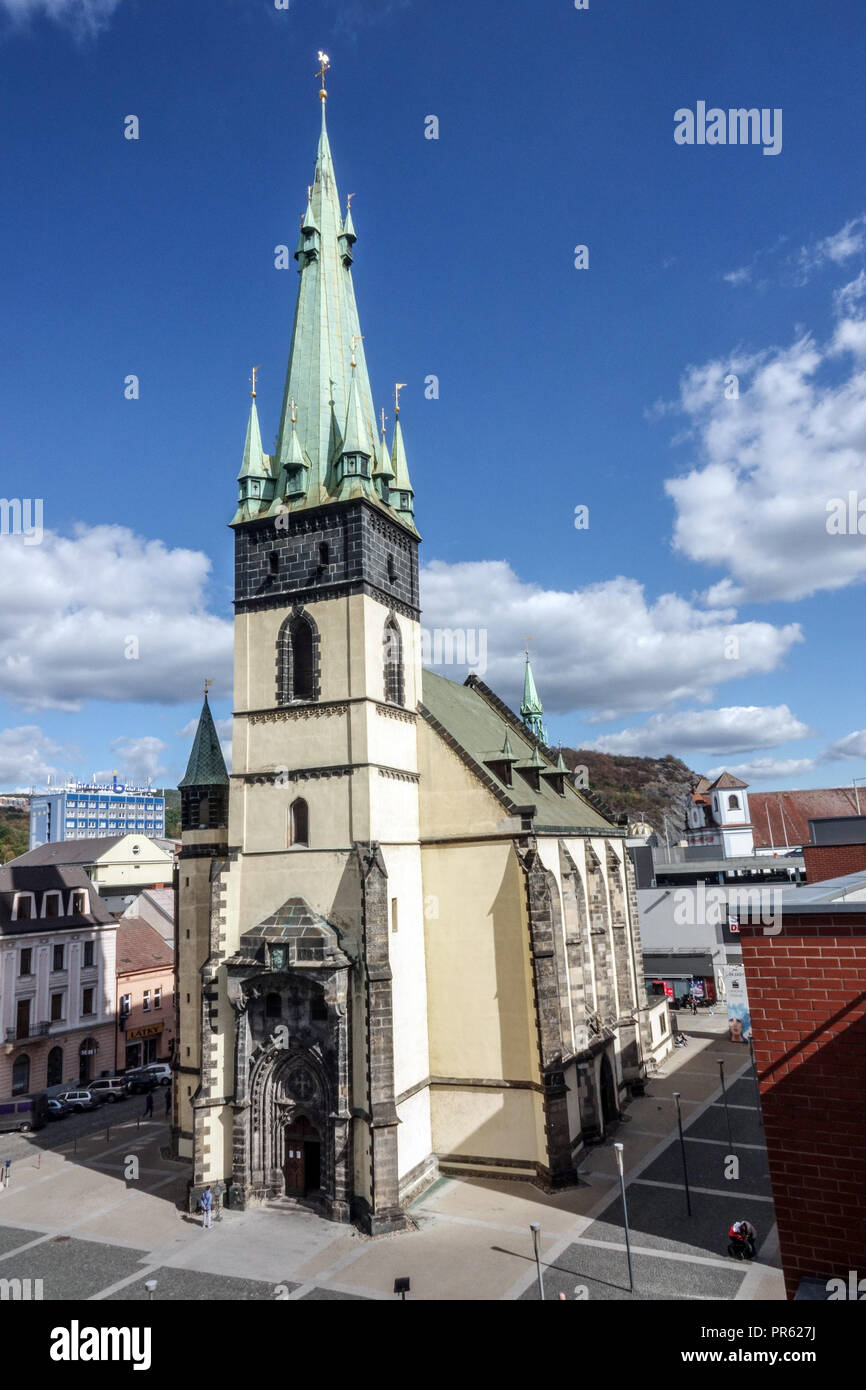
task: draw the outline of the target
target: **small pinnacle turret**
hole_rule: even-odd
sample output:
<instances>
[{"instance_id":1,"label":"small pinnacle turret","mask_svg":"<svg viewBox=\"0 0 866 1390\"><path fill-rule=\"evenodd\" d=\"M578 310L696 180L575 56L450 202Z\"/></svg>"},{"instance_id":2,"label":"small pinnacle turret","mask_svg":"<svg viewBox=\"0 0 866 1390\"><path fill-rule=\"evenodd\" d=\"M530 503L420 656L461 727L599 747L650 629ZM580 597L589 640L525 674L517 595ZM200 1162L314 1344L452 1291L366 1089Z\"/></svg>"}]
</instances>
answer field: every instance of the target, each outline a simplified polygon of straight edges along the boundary
<instances>
[{"instance_id":1,"label":"small pinnacle turret","mask_svg":"<svg viewBox=\"0 0 866 1390\"><path fill-rule=\"evenodd\" d=\"M528 728L537 739L546 746L548 745L548 734L543 722L543 708L536 688L528 651L526 657L523 697L520 708L521 717Z\"/></svg>"}]
</instances>

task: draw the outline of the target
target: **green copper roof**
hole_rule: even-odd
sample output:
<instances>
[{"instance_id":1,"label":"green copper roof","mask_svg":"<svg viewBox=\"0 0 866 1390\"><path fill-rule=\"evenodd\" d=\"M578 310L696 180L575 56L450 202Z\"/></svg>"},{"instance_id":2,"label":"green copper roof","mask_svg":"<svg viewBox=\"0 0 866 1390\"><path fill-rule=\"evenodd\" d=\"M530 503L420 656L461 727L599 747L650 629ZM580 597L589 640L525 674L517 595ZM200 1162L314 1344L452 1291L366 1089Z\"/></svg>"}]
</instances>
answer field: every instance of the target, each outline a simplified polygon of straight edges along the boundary
<instances>
[{"instance_id":1,"label":"green copper roof","mask_svg":"<svg viewBox=\"0 0 866 1390\"><path fill-rule=\"evenodd\" d=\"M564 782L563 795L559 794L552 782L541 775L537 791L516 768L511 788L489 768L490 750L501 746L503 721L508 714L514 721L507 729L508 742L521 766L528 768L538 766L545 771L551 771L528 732L522 733L517 717L503 707L481 682L459 684L427 669L422 672L422 708L455 740L482 781L494 780L501 792L517 805L533 804L536 808L535 826L538 830L571 828L609 834L613 828L612 822L584 799L567 778ZM506 761L503 751L498 760Z\"/></svg>"},{"instance_id":2,"label":"green copper roof","mask_svg":"<svg viewBox=\"0 0 866 1390\"><path fill-rule=\"evenodd\" d=\"M233 524L279 511L307 509L350 498L363 497L398 520L414 533L413 498L402 438L395 431L394 468L402 478L397 496L387 482L391 466L382 459L351 271L356 234L350 209L342 219L323 101L322 120L315 173L295 255L300 278L277 444L273 459L263 455L268 474L258 511L245 488ZM341 465L342 454L365 454L371 463L365 468ZM292 427L292 404L294 400L297 425Z\"/></svg>"},{"instance_id":3,"label":"green copper roof","mask_svg":"<svg viewBox=\"0 0 866 1390\"><path fill-rule=\"evenodd\" d=\"M543 708L537 692L529 657L526 657L523 699L521 703L521 714L524 718L527 714L543 714Z\"/></svg>"},{"instance_id":4,"label":"green copper roof","mask_svg":"<svg viewBox=\"0 0 866 1390\"><path fill-rule=\"evenodd\" d=\"M179 782L178 787L202 787L227 785L229 780L218 736L210 710L206 693L187 768L184 778Z\"/></svg>"},{"instance_id":5,"label":"green copper roof","mask_svg":"<svg viewBox=\"0 0 866 1390\"><path fill-rule=\"evenodd\" d=\"M528 653L526 658L523 699L520 708L521 716L531 732L547 746L548 740L547 731L542 721L543 709L536 687Z\"/></svg>"},{"instance_id":6,"label":"green copper roof","mask_svg":"<svg viewBox=\"0 0 866 1390\"><path fill-rule=\"evenodd\" d=\"M260 429L255 399L253 396L250 409L241 470L238 476L239 488L238 510L232 524L238 521L250 519L259 514L263 501L269 500L273 490L273 483L269 457L263 453Z\"/></svg>"}]
</instances>

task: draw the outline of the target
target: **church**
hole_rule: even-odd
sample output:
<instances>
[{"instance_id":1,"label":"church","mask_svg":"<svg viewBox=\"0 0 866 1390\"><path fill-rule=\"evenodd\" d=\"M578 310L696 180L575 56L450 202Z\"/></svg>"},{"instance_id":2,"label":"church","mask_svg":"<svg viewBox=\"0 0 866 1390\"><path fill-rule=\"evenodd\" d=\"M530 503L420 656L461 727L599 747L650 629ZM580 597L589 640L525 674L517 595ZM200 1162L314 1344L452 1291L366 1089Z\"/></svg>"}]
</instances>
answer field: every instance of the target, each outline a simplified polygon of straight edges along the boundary
<instances>
[{"instance_id":1,"label":"church","mask_svg":"<svg viewBox=\"0 0 866 1390\"><path fill-rule=\"evenodd\" d=\"M407 1204L440 1174L530 1181L550 1189L574 1183L586 1146L609 1135L665 1042L664 1001L647 1002L626 828L574 782L548 746L529 661L521 716L473 674L462 684L421 668L419 537L398 396L391 444L376 420L352 278L356 239L351 209L340 204L326 123L325 59L321 67L321 135L295 256L300 281L275 453L263 453L254 383L234 517L235 625L232 772L228 775L206 695L181 792L183 832L176 873L179 1019L173 1137L174 1153L191 1161L190 1208L207 1185L232 1208L273 1199L308 1201L323 1214L374 1235L405 1228Z\"/></svg>"}]
</instances>

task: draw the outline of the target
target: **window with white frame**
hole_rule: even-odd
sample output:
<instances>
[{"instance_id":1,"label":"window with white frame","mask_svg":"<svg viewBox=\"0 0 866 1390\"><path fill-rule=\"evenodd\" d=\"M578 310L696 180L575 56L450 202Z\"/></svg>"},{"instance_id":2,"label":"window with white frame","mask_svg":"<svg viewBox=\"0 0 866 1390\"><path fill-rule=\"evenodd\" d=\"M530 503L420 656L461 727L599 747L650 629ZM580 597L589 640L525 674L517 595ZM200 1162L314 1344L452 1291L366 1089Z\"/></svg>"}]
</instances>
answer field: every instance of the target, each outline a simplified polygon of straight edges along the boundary
<instances>
[{"instance_id":1,"label":"window with white frame","mask_svg":"<svg viewBox=\"0 0 866 1390\"><path fill-rule=\"evenodd\" d=\"M150 1011L151 1003L150 1004L151 994L150 990L143 990L143 1011Z\"/></svg>"}]
</instances>

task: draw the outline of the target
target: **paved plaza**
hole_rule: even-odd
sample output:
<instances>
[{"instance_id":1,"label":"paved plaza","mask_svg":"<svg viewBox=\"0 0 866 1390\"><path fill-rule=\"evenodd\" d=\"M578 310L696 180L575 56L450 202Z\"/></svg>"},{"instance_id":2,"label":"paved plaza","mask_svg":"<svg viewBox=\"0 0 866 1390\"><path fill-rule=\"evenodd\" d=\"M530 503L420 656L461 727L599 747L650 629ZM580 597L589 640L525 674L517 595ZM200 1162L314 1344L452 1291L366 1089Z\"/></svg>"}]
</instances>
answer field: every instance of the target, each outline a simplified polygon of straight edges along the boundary
<instances>
[{"instance_id":1,"label":"paved plaza","mask_svg":"<svg viewBox=\"0 0 866 1390\"><path fill-rule=\"evenodd\" d=\"M131 1102L67 1122L28 1136L0 1135L0 1161L12 1158L11 1185L0 1193L0 1279L41 1279L44 1300L146 1300L145 1281L156 1280L155 1300L277 1300L392 1299L395 1277L411 1278L411 1299L506 1300L539 1298L529 1223L540 1222L545 1298L624 1300L784 1299L770 1188L748 1052L728 1041L724 1017L700 1015L684 1027L691 1041L667 1060L643 1097L631 1103L612 1141L589 1150L576 1188L550 1196L525 1183L441 1178L411 1206L415 1230L373 1240L282 1200L245 1212L224 1212L209 1232L184 1210L189 1166L163 1158L169 1126L141 1117L141 1105ZM759 1230L759 1255L753 1264L739 1264L725 1255L727 1226L743 1215ZM629 1290L624 1221L613 1140L623 1143L635 1292ZM680 1091L693 1215L687 1212L673 1092ZM728 1111L722 1107L717 1057L725 1057Z\"/></svg>"}]
</instances>

